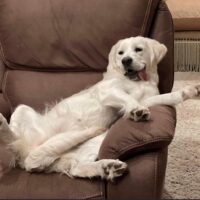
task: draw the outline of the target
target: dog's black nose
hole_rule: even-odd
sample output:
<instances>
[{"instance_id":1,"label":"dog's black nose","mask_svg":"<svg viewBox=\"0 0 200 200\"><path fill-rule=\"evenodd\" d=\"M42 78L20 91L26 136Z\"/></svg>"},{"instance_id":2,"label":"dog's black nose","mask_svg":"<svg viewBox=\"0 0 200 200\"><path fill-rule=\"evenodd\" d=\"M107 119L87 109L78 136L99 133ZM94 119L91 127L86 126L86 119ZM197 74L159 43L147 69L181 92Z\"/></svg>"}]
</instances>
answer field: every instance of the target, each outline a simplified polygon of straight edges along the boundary
<instances>
[{"instance_id":1,"label":"dog's black nose","mask_svg":"<svg viewBox=\"0 0 200 200\"><path fill-rule=\"evenodd\" d=\"M125 67L129 67L132 63L132 61L133 61L131 57L126 57L122 59L122 63Z\"/></svg>"}]
</instances>

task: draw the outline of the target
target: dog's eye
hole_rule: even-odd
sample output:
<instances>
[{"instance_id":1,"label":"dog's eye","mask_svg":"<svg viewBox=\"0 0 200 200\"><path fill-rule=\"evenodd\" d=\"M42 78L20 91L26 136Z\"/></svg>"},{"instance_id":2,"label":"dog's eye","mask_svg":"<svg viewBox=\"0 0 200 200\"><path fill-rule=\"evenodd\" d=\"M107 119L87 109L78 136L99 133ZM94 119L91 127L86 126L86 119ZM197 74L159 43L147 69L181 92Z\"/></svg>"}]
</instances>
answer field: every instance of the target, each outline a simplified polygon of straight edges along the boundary
<instances>
[{"instance_id":1,"label":"dog's eye","mask_svg":"<svg viewBox=\"0 0 200 200\"><path fill-rule=\"evenodd\" d=\"M135 50L137 52L141 52L143 49L139 47L136 47Z\"/></svg>"},{"instance_id":2,"label":"dog's eye","mask_svg":"<svg viewBox=\"0 0 200 200\"><path fill-rule=\"evenodd\" d=\"M125 52L122 51L119 51L118 54L121 55Z\"/></svg>"}]
</instances>

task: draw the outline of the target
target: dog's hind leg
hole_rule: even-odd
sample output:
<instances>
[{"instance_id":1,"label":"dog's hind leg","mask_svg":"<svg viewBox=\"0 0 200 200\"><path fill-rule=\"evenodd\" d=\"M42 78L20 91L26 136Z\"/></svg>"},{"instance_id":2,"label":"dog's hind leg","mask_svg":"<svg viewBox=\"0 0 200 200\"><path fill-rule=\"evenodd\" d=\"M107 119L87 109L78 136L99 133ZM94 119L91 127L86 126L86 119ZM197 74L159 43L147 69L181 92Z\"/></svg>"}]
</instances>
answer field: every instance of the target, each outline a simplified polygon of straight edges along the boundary
<instances>
[{"instance_id":1,"label":"dog's hind leg","mask_svg":"<svg viewBox=\"0 0 200 200\"><path fill-rule=\"evenodd\" d=\"M65 133L61 133L57 135L54 136L30 152L30 153L25 160L25 168L27 171L31 171L35 170L36 171L40 171L48 167L57 159L64 153L70 149L76 147L77 145L105 132L105 129L99 128L95 127L97 128L90 128L80 131L70 131Z\"/></svg>"},{"instance_id":2,"label":"dog's hind leg","mask_svg":"<svg viewBox=\"0 0 200 200\"><path fill-rule=\"evenodd\" d=\"M97 177L101 177L102 179L106 179L112 181L117 177L121 176L126 170L127 168L127 164L121 161L113 159L104 159L97 161L93 162L89 162L83 163L80 162L72 164L71 168L69 171L70 176L75 177L88 178Z\"/></svg>"},{"instance_id":3,"label":"dog's hind leg","mask_svg":"<svg viewBox=\"0 0 200 200\"><path fill-rule=\"evenodd\" d=\"M8 144L12 142L16 139L14 134L11 129L10 129L7 121L1 113L0 114L0 140L6 144Z\"/></svg>"},{"instance_id":4,"label":"dog's hind leg","mask_svg":"<svg viewBox=\"0 0 200 200\"><path fill-rule=\"evenodd\" d=\"M57 160L48 168L47 172L57 172L68 175L70 177L80 177L85 178L100 177L103 179L112 180L117 177L122 175L124 171L125 171L127 166L125 163L118 160L110 159L104 159L97 161L95 160L97 159L99 150L103 140L105 138L106 132L105 133L91 139L87 141L63 155Z\"/></svg>"},{"instance_id":5,"label":"dog's hind leg","mask_svg":"<svg viewBox=\"0 0 200 200\"><path fill-rule=\"evenodd\" d=\"M86 178L101 177L102 179L113 180L117 177L121 176L126 170L127 168L127 164L121 161L113 159L104 159L97 161L80 161L72 158L72 159L65 157L64 157L54 163L48 172L57 172L68 175L68 176L72 178L75 177Z\"/></svg>"}]
</instances>

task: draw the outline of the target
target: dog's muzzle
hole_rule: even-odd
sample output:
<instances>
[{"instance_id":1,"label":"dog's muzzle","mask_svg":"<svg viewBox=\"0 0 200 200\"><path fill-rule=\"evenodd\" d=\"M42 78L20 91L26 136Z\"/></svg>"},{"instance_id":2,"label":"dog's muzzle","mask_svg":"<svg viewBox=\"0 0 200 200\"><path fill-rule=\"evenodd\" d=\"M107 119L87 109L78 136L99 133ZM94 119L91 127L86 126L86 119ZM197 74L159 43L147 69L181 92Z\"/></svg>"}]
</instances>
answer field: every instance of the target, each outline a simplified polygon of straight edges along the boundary
<instances>
[{"instance_id":1,"label":"dog's muzzle","mask_svg":"<svg viewBox=\"0 0 200 200\"><path fill-rule=\"evenodd\" d=\"M128 57L126 57L122 59L122 63L124 67L125 72L125 76L129 77L131 79L141 80L145 81L147 80L146 67L145 67L141 70L137 71L133 69L132 65L133 61L132 58Z\"/></svg>"},{"instance_id":2,"label":"dog's muzzle","mask_svg":"<svg viewBox=\"0 0 200 200\"><path fill-rule=\"evenodd\" d=\"M132 70L134 69L127 71L126 70L124 75L130 78L131 79L140 80L147 81L148 79L147 72L146 74L146 69L145 66L142 70L138 71Z\"/></svg>"},{"instance_id":3,"label":"dog's muzzle","mask_svg":"<svg viewBox=\"0 0 200 200\"><path fill-rule=\"evenodd\" d=\"M122 59L122 63L124 67L125 73L125 75L132 79L136 78L137 74L137 73L134 69L133 71L132 65L133 61L131 57L126 57Z\"/></svg>"},{"instance_id":4,"label":"dog's muzzle","mask_svg":"<svg viewBox=\"0 0 200 200\"><path fill-rule=\"evenodd\" d=\"M133 62L132 58L130 57L126 57L122 59L122 63L125 69L131 68L131 66Z\"/></svg>"}]
</instances>

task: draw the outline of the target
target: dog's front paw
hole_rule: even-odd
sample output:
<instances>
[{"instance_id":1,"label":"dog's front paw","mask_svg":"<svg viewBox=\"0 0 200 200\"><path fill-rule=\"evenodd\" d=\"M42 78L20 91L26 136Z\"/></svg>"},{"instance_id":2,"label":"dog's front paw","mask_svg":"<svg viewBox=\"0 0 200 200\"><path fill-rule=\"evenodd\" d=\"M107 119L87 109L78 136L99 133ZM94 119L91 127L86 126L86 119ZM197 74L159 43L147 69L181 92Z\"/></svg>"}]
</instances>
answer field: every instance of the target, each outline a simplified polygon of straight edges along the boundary
<instances>
[{"instance_id":1,"label":"dog's front paw","mask_svg":"<svg viewBox=\"0 0 200 200\"><path fill-rule=\"evenodd\" d=\"M116 178L122 176L127 169L127 164L119 160L115 160L109 159L107 160L105 160L105 164L104 162L102 166L103 170L103 178L104 178L110 181L114 181L115 179Z\"/></svg>"},{"instance_id":2,"label":"dog's front paw","mask_svg":"<svg viewBox=\"0 0 200 200\"><path fill-rule=\"evenodd\" d=\"M24 166L26 170L26 171L31 172L38 172L42 171L50 166L56 159L56 157L49 155L45 152L41 150L38 148L39 149L32 150L26 159L25 158Z\"/></svg>"},{"instance_id":3,"label":"dog's front paw","mask_svg":"<svg viewBox=\"0 0 200 200\"><path fill-rule=\"evenodd\" d=\"M186 100L192 98L199 97L200 95L200 83L199 85L191 86L189 86L184 89L183 88L182 94L183 100Z\"/></svg>"},{"instance_id":4,"label":"dog's front paw","mask_svg":"<svg viewBox=\"0 0 200 200\"><path fill-rule=\"evenodd\" d=\"M130 118L134 120L135 121L148 121L150 118L150 112L148 108L140 106L141 107L139 107L136 109L132 111L131 110L130 117Z\"/></svg>"}]
</instances>

